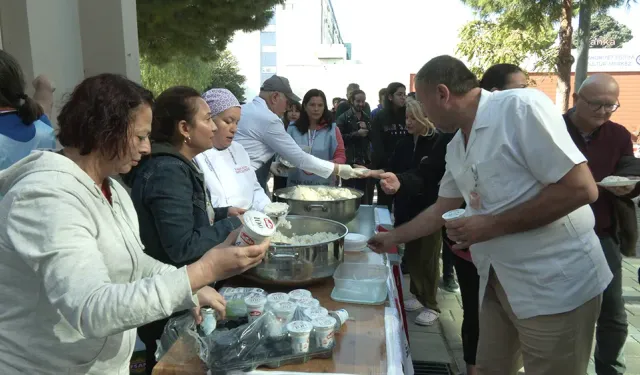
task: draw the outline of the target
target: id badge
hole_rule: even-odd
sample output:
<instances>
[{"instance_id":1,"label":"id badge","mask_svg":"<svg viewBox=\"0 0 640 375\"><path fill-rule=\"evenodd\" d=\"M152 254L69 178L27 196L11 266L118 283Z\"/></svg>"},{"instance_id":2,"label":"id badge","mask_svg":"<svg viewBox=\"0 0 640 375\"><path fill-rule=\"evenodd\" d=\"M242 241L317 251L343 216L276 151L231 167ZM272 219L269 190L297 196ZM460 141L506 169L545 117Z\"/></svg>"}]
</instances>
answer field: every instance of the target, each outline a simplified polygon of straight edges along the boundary
<instances>
[{"instance_id":1,"label":"id badge","mask_svg":"<svg viewBox=\"0 0 640 375\"><path fill-rule=\"evenodd\" d=\"M210 202L207 199L206 206L206 210L210 225L211 226L213 226L215 221L215 212Z\"/></svg>"},{"instance_id":2,"label":"id badge","mask_svg":"<svg viewBox=\"0 0 640 375\"><path fill-rule=\"evenodd\" d=\"M310 146L304 145L300 147L302 148L301 149L305 152L309 154L311 154L312 150L312 147Z\"/></svg>"}]
</instances>

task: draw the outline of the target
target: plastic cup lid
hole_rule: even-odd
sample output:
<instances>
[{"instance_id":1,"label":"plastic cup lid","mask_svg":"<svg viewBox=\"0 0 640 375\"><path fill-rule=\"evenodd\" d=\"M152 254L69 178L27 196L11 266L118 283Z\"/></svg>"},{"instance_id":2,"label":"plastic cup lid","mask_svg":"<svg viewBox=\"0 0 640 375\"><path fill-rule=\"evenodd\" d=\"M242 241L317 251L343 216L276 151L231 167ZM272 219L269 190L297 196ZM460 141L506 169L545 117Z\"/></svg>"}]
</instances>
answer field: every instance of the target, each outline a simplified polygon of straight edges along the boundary
<instances>
[{"instance_id":1,"label":"plastic cup lid","mask_svg":"<svg viewBox=\"0 0 640 375\"><path fill-rule=\"evenodd\" d=\"M288 301L282 301L284 302L280 302L276 303L273 307L273 310L277 312L293 312L295 311L297 307L296 303Z\"/></svg>"},{"instance_id":2,"label":"plastic cup lid","mask_svg":"<svg viewBox=\"0 0 640 375\"><path fill-rule=\"evenodd\" d=\"M266 300L267 301L265 297L259 294L253 294L251 295L250 295L244 299L245 304L249 306L260 306L266 304Z\"/></svg>"},{"instance_id":3,"label":"plastic cup lid","mask_svg":"<svg viewBox=\"0 0 640 375\"><path fill-rule=\"evenodd\" d=\"M318 307L319 306L319 302L317 299L311 298L304 298L299 300L298 299L297 304L300 306L304 308L314 307Z\"/></svg>"},{"instance_id":4,"label":"plastic cup lid","mask_svg":"<svg viewBox=\"0 0 640 375\"><path fill-rule=\"evenodd\" d=\"M290 298L299 299L307 298L311 298L311 294L312 295L310 291L303 289L297 289L292 291L288 294Z\"/></svg>"},{"instance_id":5,"label":"plastic cup lid","mask_svg":"<svg viewBox=\"0 0 640 375\"><path fill-rule=\"evenodd\" d=\"M263 213L254 210L245 212L243 216L244 222L245 227L249 229L256 234L263 237L271 237L276 230L276 227L271 218Z\"/></svg>"},{"instance_id":6,"label":"plastic cup lid","mask_svg":"<svg viewBox=\"0 0 640 375\"><path fill-rule=\"evenodd\" d=\"M324 317L321 317L317 318L312 321L313 326L318 329L325 329L334 328L337 322L335 318L328 316Z\"/></svg>"},{"instance_id":7,"label":"plastic cup lid","mask_svg":"<svg viewBox=\"0 0 640 375\"><path fill-rule=\"evenodd\" d=\"M287 294L283 293L272 293L267 296L267 301L271 303L275 303L280 302L287 301L289 300L289 296Z\"/></svg>"},{"instance_id":8,"label":"plastic cup lid","mask_svg":"<svg viewBox=\"0 0 640 375\"><path fill-rule=\"evenodd\" d=\"M264 290L260 288L250 288L246 291L250 293L264 294Z\"/></svg>"},{"instance_id":9,"label":"plastic cup lid","mask_svg":"<svg viewBox=\"0 0 640 375\"><path fill-rule=\"evenodd\" d=\"M313 327L314 326L310 323L305 321L294 321L290 323L288 323L286 327L289 332L293 334L308 334L312 331Z\"/></svg>"},{"instance_id":10,"label":"plastic cup lid","mask_svg":"<svg viewBox=\"0 0 640 375\"><path fill-rule=\"evenodd\" d=\"M326 308L322 307L317 307L313 308L307 308L303 310L304 314L309 317L312 318L320 317L324 316L328 316L328 311Z\"/></svg>"},{"instance_id":11,"label":"plastic cup lid","mask_svg":"<svg viewBox=\"0 0 640 375\"><path fill-rule=\"evenodd\" d=\"M465 214L465 210L463 209L455 209L457 210L453 210L449 211L442 215L442 218L447 221L456 219L461 217Z\"/></svg>"}]
</instances>

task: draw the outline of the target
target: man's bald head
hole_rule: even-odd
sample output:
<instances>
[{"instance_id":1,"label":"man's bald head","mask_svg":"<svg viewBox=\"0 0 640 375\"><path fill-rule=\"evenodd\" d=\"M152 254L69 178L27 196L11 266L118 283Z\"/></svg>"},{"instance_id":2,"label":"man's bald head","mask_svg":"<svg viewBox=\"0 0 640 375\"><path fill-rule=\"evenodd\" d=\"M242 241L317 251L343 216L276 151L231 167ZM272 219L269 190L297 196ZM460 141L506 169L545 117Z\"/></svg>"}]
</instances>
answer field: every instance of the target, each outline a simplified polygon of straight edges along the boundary
<instances>
[{"instance_id":1,"label":"man's bald head","mask_svg":"<svg viewBox=\"0 0 640 375\"><path fill-rule=\"evenodd\" d=\"M584 132L590 132L596 129L610 119L612 114L618 107L619 86L617 82L610 74L598 73L588 77L573 96L575 107L575 111L572 115L575 125Z\"/></svg>"},{"instance_id":2,"label":"man's bald head","mask_svg":"<svg viewBox=\"0 0 640 375\"><path fill-rule=\"evenodd\" d=\"M619 93L619 86L617 82L611 75L603 73L597 73L599 74L594 74L586 78L585 80L578 90L578 93L581 94L587 95L591 93L598 94L609 93L607 94L615 95L617 100Z\"/></svg>"}]
</instances>

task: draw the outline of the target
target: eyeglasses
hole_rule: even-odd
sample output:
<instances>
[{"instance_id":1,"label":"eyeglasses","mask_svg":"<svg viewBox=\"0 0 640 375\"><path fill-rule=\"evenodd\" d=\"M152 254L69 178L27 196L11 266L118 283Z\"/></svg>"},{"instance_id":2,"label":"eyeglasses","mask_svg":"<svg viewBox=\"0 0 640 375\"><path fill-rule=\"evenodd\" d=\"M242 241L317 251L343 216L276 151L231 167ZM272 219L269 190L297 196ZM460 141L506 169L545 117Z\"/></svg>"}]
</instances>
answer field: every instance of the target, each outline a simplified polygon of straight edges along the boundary
<instances>
[{"instance_id":1,"label":"eyeglasses","mask_svg":"<svg viewBox=\"0 0 640 375\"><path fill-rule=\"evenodd\" d=\"M615 104L610 104L592 101L590 101L583 96L582 94L578 94L581 99L588 105L589 109L595 112L599 111L603 107L606 113L612 113L616 111L620 106L619 101Z\"/></svg>"}]
</instances>

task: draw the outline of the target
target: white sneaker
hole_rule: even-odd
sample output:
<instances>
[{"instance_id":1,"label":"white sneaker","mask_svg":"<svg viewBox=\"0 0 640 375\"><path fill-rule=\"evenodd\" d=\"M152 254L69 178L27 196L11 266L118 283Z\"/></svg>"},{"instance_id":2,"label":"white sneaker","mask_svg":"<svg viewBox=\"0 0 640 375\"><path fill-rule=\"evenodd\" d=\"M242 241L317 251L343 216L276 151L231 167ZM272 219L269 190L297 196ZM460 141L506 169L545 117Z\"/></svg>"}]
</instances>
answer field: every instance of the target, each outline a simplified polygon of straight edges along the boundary
<instances>
[{"instance_id":1,"label":"white sneaker","mask_svg":"<svg viewBox=\"0 0 640 375\"><path fill-rule=\"evenodd\" d=\"M414 297L411 298L407 300L404 300L404 303L405 311L410 312L416 311L422 309L424 306Z\"/></svg>"},{"instance_id":2,"label":"white sneaker","mask_svg":"<svg viewBox=\"0 0 640 375\"><path fill-rule=\"evenodd\" d=\"M422 326L430 326L434 324L438 319L439 317L439 313L433 310L426 308L416 317L415 322L415 324Z\"/></svg>"}]
</instances>

